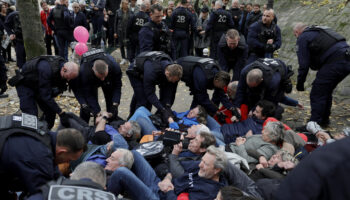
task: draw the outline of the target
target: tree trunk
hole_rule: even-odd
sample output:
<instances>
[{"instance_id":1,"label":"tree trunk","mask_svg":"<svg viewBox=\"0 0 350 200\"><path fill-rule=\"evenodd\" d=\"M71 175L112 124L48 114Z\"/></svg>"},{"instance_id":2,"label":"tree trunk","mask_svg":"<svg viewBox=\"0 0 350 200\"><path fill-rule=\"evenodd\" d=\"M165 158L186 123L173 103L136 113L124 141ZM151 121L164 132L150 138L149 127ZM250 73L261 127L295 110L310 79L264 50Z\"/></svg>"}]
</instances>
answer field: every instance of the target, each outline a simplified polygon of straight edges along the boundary
<instances>
[{"instance_id":1,"label":"tree trunk","mask_svg":"<svg viewBox=\"0 0 350 200\"><path fill-rule=\"evenodd\" d=\"M274 9L273 8L274 0L268 0L267 7L268 8Z\"/></svg>"},{"instance_id":2,"label":"tree trunk","mask_svg":"<svg viewBox=\"0 0 350 200\"><path fill-rule=\"evenodd\" d=\"M17 0L16 6L19 13L19 17L21 24L26 54L27 60L37 56L46 54L46 50L44 40L44 34L42 30L42 24L41 24L39 8L38 0Z\"/></svg>"}]
</instances>

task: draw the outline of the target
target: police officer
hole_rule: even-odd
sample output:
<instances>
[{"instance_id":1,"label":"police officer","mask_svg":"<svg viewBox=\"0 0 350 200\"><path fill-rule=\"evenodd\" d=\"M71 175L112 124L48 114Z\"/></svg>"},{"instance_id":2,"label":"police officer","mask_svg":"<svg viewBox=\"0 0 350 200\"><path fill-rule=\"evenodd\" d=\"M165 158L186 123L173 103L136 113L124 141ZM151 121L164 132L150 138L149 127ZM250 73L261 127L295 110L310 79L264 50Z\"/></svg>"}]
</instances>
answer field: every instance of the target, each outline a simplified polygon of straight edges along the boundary
<instances>
[{"instance_id":1,"label":"police officer","mask_svg":"<svg viewBox=\"0 0 350 200\"><path fill-rule=\"evenodd\" d=\"M139 38L140 52L151 51L162 51L170 55L171 55L172 51L172 49L170 41L170 35L168 27L166 26L164 22L162 22L163 13L163 9L161 5L157 4L153 4L150 9L151 11L150 16L151 20L142 27L139 33Z\"/></svg>"},{"instance_id":2,"label":"police officer","mask_svg":"<svg viewBox=\"0 0 350 200\"><path fill-rule=\"evenodd\" d=\"M218 61L220 65L220 66L223 70L229 72L232 68L233 72L233 75L232 80L234 81L238 81L241 71L245 65L245 63L248 57L248 47L245 42L244 36L240 36L237 30L233 29L229 29L226 34L222 35L222 36L219 42L217 51Z\"/></svg>"},{"instance_id":3,"label":"police officer","mask_svg":"<svg viewBox=\"0 0 350 200\"><path fill-rule=\"evenodd\" d=\"M28 200L61 199L67 199L71 198L78 199L96 199L115 200L115 196L111 193L103 191L106 186L107 181L107 177L106 172L103 167L99 164L91 161L87 161L78 165L74 170L68 179L61 177L56 180L48 182L48 183L41 187L41 193L34 195L29 197Z\"/></svg>"},{"instance_id":4,"label":"police officer","mask_svg":"<svg viewBox=\"0 0 350 200\"><path fill-rule=\"evenodd\" d=\"M309 27L302 23L298 23L294 28L294 34L297 38L297 43L298 49L297 53L299 64L297 83L297 91L304 91L304 84L310 67L313 70L318 70L316 77L312 84L313 86L310 93L311 115L310 121L314 121L321 125L326 126L329 124L329 117L331 113L332 99L332 94L335 87L350 73L350 50L345 38L328 27L313 26Z\"/></svg>"},{"instance_id":5,"label":"police officer","mask_svg":"<svg viewBox=\"0 0 350 200\"><path fill-rule=\"evenodd\" d=\"M18 67L21 68L26 61L26 55L25 51L23 38L21 25L20 22L18 11L14 11L9 14L6 18L4 25L4 27L6 31L10 36L10 40L14 41L15 45L16 58L16 62Z\"/></svg>"},{"instance_id":6,"label":"police officer","mask_svg":"<svg viewBox=\"0 0 350 200\"><path fill-rule=\"evenodd\" d=\"M193 34L196 30L196 28L195 19L192 18L192 14L188 11L187 6L187 0L181 0L181 5L175 9L171 16L171 27L168 27L173 31L172 38L172 42L175 49L175 57L174 59L186 56L188 55L189 43L189 34L190 29Z\"/></svg>"},{"instance_id":7,"label":"police officer","mask_svg":"<svg viewBox=\"0 0 350 200\"><path fill-rule=\"evenodd\" d=\"M182 75L182 68L179 64L174 64L169 56L162 52L153 51L149 52L142 52L135 58L135 62L129 66L127 73L131 84L134 90L133 103L130 107L131 109L130 114L132 114L139 106L144 106L151 111L152 105L155 106L162 115L163 119L167 122L170 115L171 115L170 108L173 104L175 99L175 95L177 87L177 82L181 79ZM159 100L155 93L157 84L159 87Z\"/></svg>"},{"instance_id":8,"label":"police officer","mask_svg":"<svg viewBox=\"0 0 350 200\"><path fill-rule=\"evenodd\" d=\"M220 0L215 2L215 11L212 12L209 18L208 24L205 31L206 34L211 34L210 56L210 57L216 59L217 57L217 44L218 44L221 37L228 29L234 28L234 25L231 14L227 11L222 9L222 5L224 4Z\"/></svg>"},{"instance_id":9,"label":"police officer","mask_svg":"<svg viewBox=\"0 0 350 200\"><path fill-rule=\"evenodd\" d=\"M254 4L253 7L253 11L252 11L249 13L248 13L245 26L244 25L245 29L243 32L245 36L247 36L249 27L254 23L261 19L262 15L260 8L260 5L258 4Z\"/></svg>"},{"instance_id":10,"label":"police officer","mask_svg":"<svg viewBox=\"0 0 350 200\"><path fill-rule=\"evenodd\" d=\"M73 34L72 30L73 26L73 20L67 7L68 5L68 1L66 0L60 0L60 3L56 5L50 13L49 17L47 18L47 22L48 26L52 29L57 39L59 51L59 55L67 60L68 60L68 47L69 43L73 40Z\"/></svg>"},{"instance_id":11,"label":"police officer","mask_svg":"<svg viewBox=\"0 0 350 200\"><path fill-rule=\"evenodd\" d=\"M248 106L248 110L252 110L260 100L267 100L272 102L276 104L283 101L285 93L290 93L292 89L291 81L290 80L290 76L293 75L292 71L287 67L283 61L276 59L272 59L267 58L263 59L259 59L243 68L240 77L235 99L234 103L235 107L241 107L242 103ZM283 109L279 106L276 112L276 118L282 118L281 114L283 113Z\"/></svg>"},{"instance_id":12,"label":"police officer","mask_svg":"<svg viewBox=\"0 0 350 200\"><path fill-rule=\"evenodd\" d=\"M132 16L131 20L129 20L127 32L127 36L129 39L130 43L129 50L130 48L128 57L130 62L133 62L134 58L140 53L139 39L138 38L139 32L145 23L146 24L150 19L150 18L146 11L150 6L150 1L146 0L141 3L140 11L136 13L136 14Z\"/></svg>"},{"instance_id":13,"label":"police officer","mask_svg":"<svg viewBox=\"0 0 350 200\"><path fill-rule=\"evenodd\" d=\"M105 53L102 49L98 49L87 52L83 56L81 62L80 75L77 79L72 82L72 87L74 94L81 106L80 113L80 117L89 123L90 115L96 116L101 110L101 109L98 103L98 87L101 87L105 97L106 103L107 111L112 113L114 118L118 115L118 108L120 103L122 80L121 82L122 73L119 65L112 56Z\"/></svg>"},{"instance_id":14,"label":"police officer","mask_svg":"<svg viewBox=\"0 0 350 200\"><path fill-rule=\"evenodd\" d=\"M93 34L95 35L95 39L92 40L92 45L96 47L100 46L102 34L102 29L104 20L104 16L103 12L104 8L105 10L106 0L91 0L90 3L90 4L92 11L92 16Z\"/></svg>"},{"instance_id":15,"label":"police officer","mask_svg":"<svg viewBox=\"0 0 350 200\"><path fill-rule=\"evenodd\" d=\"M228 85L230 81L230 77L228 73L224 71L220 71L220 67L213 59L209 58L205 58L190 56L189 56L178 59L176 62L182 66L183 66L183 76L181 80L185 82L190 89L193 99L191 106L192 109L198 105L203 106L210 115L214 115L218 110L218 103L223 103L225 107L229 109L233 109L233 106L228 99L224 92L224 87ZM213 96L211 101L207 92L208 88L210 90L214 90Z\"/></svg>"},{"instance_id":16,"label":"police officer","mask_svg":"<svg viewBox=\"0 0 350 200\"><path fill-rule=\"evenodd\" d=\"M113 35L114 29L115 16L116 12L120 7L121 0L106 0L106 7L105 7L107 12L108 18L108 46L111 47L115 47L116 43L115 42L114 33Z\"/></svg>"},{"instance_id":17,"label":"police officer","mask_svg":"<svg viewBox=\"0 0 350 200\"><path fill-rule=\"evenodd\" d=\"M65 129L61 130L56 133L48 131L47 126L45 129L45 123L39 121L34 115L22 114L22 116L4 116L0 117L1 124L0 131L0 194L3 199L15 199L17 190L23 192L22 196L34 194L40 192L40 186L51 180L57 179L60 174L58 170L57 164L65 163L79 158L86 147L84 139L81 133L74 129Z\"/></svg>"},{"instance_id":18,"label":"police officer","mask_svg":"<svg viewBox=\"0 0 350 200\"><path fill-rule=\"evenodd\" d=\"M67 89L67 82L77 77L79 72L79 66L72 62L65 62L62 57L54 56L40 56L30 60L23 65L21 72L17 71L15 76L8 81L11 86L16 86L17 93L20 100L20 108L22 112L38 116L37 104L44 113L44 120L47 121L49 129L53 127L56 114L59 114L60 118L64 120L66 119L66 115L53 99Z\"/></svg>"},{"instance_id":19,"label":"police officer","mask_svg":"<svg viewBox=\"0 0 350 200\"><path fill-rule=\"evenodd\" d=\"M281 47L282 42L281 37L281 33L280 29L274 21L274 12L271 8L270 10L265 10L262 17L262 21L259 21L251 25L249 28L247 39L247 43L250 49L250 54L248 59L247 64L254 62L257 58L273 58L273 52Z\"/></svg>"}]
</instances>

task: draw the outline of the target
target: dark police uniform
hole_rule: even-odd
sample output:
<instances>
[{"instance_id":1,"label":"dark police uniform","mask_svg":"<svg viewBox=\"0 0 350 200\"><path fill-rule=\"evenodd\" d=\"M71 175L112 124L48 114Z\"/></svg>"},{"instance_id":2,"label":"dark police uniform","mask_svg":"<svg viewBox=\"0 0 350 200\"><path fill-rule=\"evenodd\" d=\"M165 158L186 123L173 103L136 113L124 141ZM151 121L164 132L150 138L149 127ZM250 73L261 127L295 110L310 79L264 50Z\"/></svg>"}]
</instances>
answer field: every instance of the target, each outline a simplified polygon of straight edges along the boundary
<instances>
[{"instance_id":1,"label":"dark police uniform","mask_svg":"<svg viewBox=\"0 0 350 200\"><path fill-rule=\"evenodd\" d=\"M193 99L191 106L193 108L199 105L203 106L209 114L214 115L219 108L212 102L220 102L227 108L232 108L233 106L226 95L222 89L215 88L213 83L216 73L220 71L220 67L213 59L209 58L205 58L190 56L189 56L178 59L175 61L183 67L183 76L181 80L185 82L190 89ZM215 90L212 97L212 101L209 98L207 90Z\"/></svg>"},{"instance_id":2,"label":"dark police uniform","mask_svg":"<svg viewBox=\"0 0 350 200\"><path fill-rule=\"evenodd\" d=\"M168 54L168 55L172 55L172 48L170 38L170 32L168 28L163 21L159 24L154 23L153 21L149 21L142 27L139 33L139 38L140 52L151 51L162 51Z\"/></svg>"},{"instance_id":3,"label":"dark police uniform","mask_svg":"<svg viewBox=\"0 0 350 200\"><path fill-rule=\"evenodd\" d=\"M223 70L228 72L232 69L233 70L233 74L232 81L238 81L241 71L245 65L246 61L248 57L248 47L246 43L243 34L240 38L240 40L236 48L232 49L228 48L225 33L221 38L218 45L217 53L218 61L220 65L220 66Z\"/></svg>"},{"instance_id":4,"label":"dark police uniform","mask_svg":"<svg viewBox=\"0 0 350 200\"><path fill-rule=\"evenodd\" d=\"M59 55L67 60L68 60L68 47L69 43L73 40L73 20L66 5L62 5L58 4L55 8L52 9L48 18L47 19L47 23L49 27L53 30L58 42L59 54Z\"/></svg>"},{"instance_id":5,"label":"dark police uniform","mask_svg":"<svg viewBox=\"0 0 350 200\"><path fill-rule=\"evenodd\" d=\"M0 128L0 194L2 199L11 199L8 192L22 191L26 192L30 195L40 191L39 187L49 181L58 178L60 174L57 167L54 162L54 154L56 146L56 134L48 131L45 123L39 122L35 116L26 114L22 114L22 116L4 116L0 117L1 124Z\"/></svg>"},{"instance_id":6,"label":"dark police uniform","mask_svg":"<svg viewBox=\"0 0 350 200\"><path fill-rule=\"evenodd\" d=\"M61 77L60 71L64 64L64 59L60 57L56 56L39 56L30 60L24 64L20 74L17 74L16 77L21 79L15 84L20 103L20 109L25 113L31 114L36 116L38 115L37 104L44 113L44 118L47 122L50 129L53 127L56 113L59 114L63 111L61 109L55 101L54 98L67 89L67 84L66 80Z\"/></svg>"},{"instance_id":7,"label":"dark police uniform","mask_svg":"<svg viewBox=\"0 0 350 200\"><path fill-rule=\"evenodd\" d=\"M230 10L230 14L231 13L234 24L234 29L237 29L235 30L240 31L239 28L239 23L241 19L242 15L242 10L239 9L241 8L231 8Z\"/></svg>"},{"instance_id":8,"label":"dark police uniform","mask_svg":"<svg viewBox=\"0 0 350 200\"><path fill-rule=\"evenodd\" d=\"M104 20L104 16L103 12L104 8L105 10L106 0L91 0L95 5L96 6L91 8L92 12L92 17L93 33L98 37L92 41L92 45L99 46L101 41L102 33L102 28ZM98 10L93 9L96 7Z\"/></svg>"},{"instance_id":9,"label":"dark police uniform","mask_svg":"<svg viewBox=\"0 0 350 200\"><path fill-rule=\"evenodd\" d=\"M114 29L115 15L117 10L119 9L121 0L106 0L106 7L107 13L109 17L108 18L108 43L109 47L113 47L116 45L114 35ZM108 14L108 11L111 11L111 14Z\"/></svg>"},{"instance_id":10,"label":"dark police uniform","mask_svg":"<svg viewBox=\"0 0 350 200\"><path fill-rule=\"evenodd\" d=\"M173 30L172 39L173 45L175 49L176 53L175 54L176 57L174 59L181 57L187 56L188 54L190 34L189 31L191 30L192 33L196 32L196 28L195 19L193 19L192 15L188 10L187 8L183 7L177 7L172 14L171 19L171 27L168 27Z\"/></svg>"},{"instance_id":11,"label":"dark police uniform","mask_svg":"<svg viewBox=\"0 0 350 200\"><path fill-rule=\"evenodd\" d=\"M211 34L210 56L210 57L216 59L217 57L217 45L222 35L223 34L229 29L234 28L234 25L231 14L227 11L222 9L218 9L218 10L212 12L210 15L209 19L208 24L205 30L206 34Z\"/></svg>"},{"instance_id":12,"label":"dark police uniform","mask_svg":"<svg viewBox=\"0 0 350 200\"><path fill-rule=\"evenodd\" d=\"M276 59L270 59L267 58L263 59L259 59L243 68L239 81L236 95L234 105L239 108L242 104L246 104L250 110L261 100L267 100L277 104L282 101L284 96L285 92L290 92L292 86L289 78L292 74L290 69L287 67L283 61ZM248 87L246 79L248 72L253 69L258 69L262 70L263 74L263 80L257 87L253 88Z\"/></svg>"},{"instance_id":13,"label":"dark police uniform","mask_svg":"<svg viewBox=\"0 0 350 200\"><path fill-rule=\"evenodd\" d=\"M6 75L7 69L5 65L5 61L2 55L0 55L0 98L9 96L6 94L4 94L7 89L7 73ZM0 37L2 38L4 35L4 28L3 23L0 19Z\"/></svg>"},{"instance_id":14,"label":"dark police uniform","mask_svg":"<svg viewBox=\"0 0 350 200\"><path fill-rule=\"evenodd\" d=\"M80 117L88 122L90 117L90 113L94 115L98 114L101 110L101 109L98 103L98 87L101 87L105 97L107 110L108 112L112 112L113 106L117 106L120 104L121 92L122 80L121 82L122 73L119 65L113 57L103 52L103 50L98 49L84 53L81 61L81 65L80 69L79 76L76 80L72 81L72 88L76 98L81 105L87 105L88 107L82 107L80 111ZM108 74L104 81L97 78L92 68L95 60L104 60L108 65Z\"/></svg>"},{"instance_id":15,"label":"dark police uniform","mask_svg":"<svg viewBox=\"0 0 350 200\"><path fill-rule=\"evenodd\" d=\"M249 28L247 39L247 43L249 47L250 51L250 54L248 59L247 64L249 64L253 62L259 58L273 58L273 52L281 47L282 42L281 37L281 33L280 29L277 24L273 21L269 27L262 23L262 21L258 21L251 25ZM273 44L266 44L266 43L269 39L273 39Z\"/></svg>"},{"instance_id":16,"label":"dark police uniform","mask_svg":"<svg viewBox=\"0 0 350 200\"><path fill-rule=\"evenodd\" d=\"M4 25L4 27L7 33L11 35L12 34L14 34L16 37L14 41L15 42L16 62L18 67L21 68L23 68L22 67L26 61L26 55L25 51L23 38L21 25L20 22L18 11L13 11L15 12L11 12L6 18Z\"/></svg>"},{"instance_id":17,"label":"dark police uniform","mask_svg":"<svg viewBox=\"0 0 350 200\"><path fill-rule=\"evenodd\" d=\"M244 34L246 37L248 34L248 30L251 25L259 20L261 20L262 16L262 14L260 10L257 12L253 12L255 11L250 12L247 16L246 23L244 27L245 27Z\"/></svg>"},{"instance_id":18,"label":"dark police uniform","mask_svg":"<svg viewBox=\"0 0 350 200\"><path fill-rule=\"evenodd\" d=\"M138 36L140 31L144 24L146 24L150 19L149 15L146 12L140 11L139 12L132 16L131 20L129 20L127 32L127 38L128 36L130 42L129 51L129 55L128 55L130 63L131 61L132 63L134 59L140 52L139 40Z\"/></svg>"},{"instance_id":19,"label":"dark police uniform","mask_svg":"<svg viewBox=\"0 0 350 200\"><path fill-rule=\"evenodd\" d=\"M302 34L298 37L297 44L298 48L297 53L299 64L297 84L297 88L300 92L304 90L304 84L310 67L313 70L318 70L316 77L312 84L313 86L310 94L311 114L310 120L325 125L329 123L329 117L331 113L332 99L332 95L334 88L350 73L350 63L349 48L345 38L334 31L326 27L321 27L311 26L313 27L306 28Z\"/></svg>"},{"instance_id":20,"label":"dark police uniform","mask_svg":"<svg viewBox=\"0 0 350 200\"><path fill-rule=\"evenodd\" d=\"M131 109L130 113L133 113L137 108L144 105L147 109L151 110L153 104L159 111L166 109L166 107L171 107L173 104L175 99L175 95L177 87L177 83L172 83L168 81L165 75L165 69L168 65L173 64L172 60L166 53L153 51L151 52L145 52L141 53L135 58L135 62L129 66L127 73L131 84L134 90L134 94L133 98L136 105L131 105ZM155 93L157 84L159 87L159 100Z\"/></svg>"}]
</instances>

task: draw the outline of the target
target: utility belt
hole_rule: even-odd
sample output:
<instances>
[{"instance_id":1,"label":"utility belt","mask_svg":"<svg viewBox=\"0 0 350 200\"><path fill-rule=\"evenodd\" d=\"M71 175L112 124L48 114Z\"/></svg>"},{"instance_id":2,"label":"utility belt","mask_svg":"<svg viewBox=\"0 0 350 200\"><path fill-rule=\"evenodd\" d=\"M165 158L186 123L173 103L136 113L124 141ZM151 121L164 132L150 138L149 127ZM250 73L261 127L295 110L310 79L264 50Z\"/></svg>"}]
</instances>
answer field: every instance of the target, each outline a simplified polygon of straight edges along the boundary
<instances>
[{"instance_id":1,"label":"utility belt","mask_svg":"<svg viewBox=\"0 0 350 200\"><path fill-rule=\"evenodd\" d=\"M330 56L325 62L325 64L331 63L332 62L341 61L343 60L350 61L350 48L347 48L345 51L345 52L335 56Z\"/></svg>"}]
</instances>

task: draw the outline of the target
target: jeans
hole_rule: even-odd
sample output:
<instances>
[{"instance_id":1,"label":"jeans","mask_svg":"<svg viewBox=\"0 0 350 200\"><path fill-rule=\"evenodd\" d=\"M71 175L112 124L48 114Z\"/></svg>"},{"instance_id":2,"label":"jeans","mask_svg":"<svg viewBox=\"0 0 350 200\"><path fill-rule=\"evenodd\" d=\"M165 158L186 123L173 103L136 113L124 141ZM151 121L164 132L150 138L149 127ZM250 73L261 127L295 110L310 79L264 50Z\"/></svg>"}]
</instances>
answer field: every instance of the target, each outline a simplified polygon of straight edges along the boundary
<instances>
[{"instance_id":1,"label":"jeans","mask_svg":"<svg viewBox=\"0 0 350 200\"><path fill-rule=\"evenodd\" d=\"M144 157L137 152L136 151L132 151L134 158L134 163L131 170L124 167L121 167L114 171L109 180L108 179L107 190L115 194L116 196L121 193L125 191L130 195L132 199L139 200L147 199L150 200L159 200L158 192L159 192L158 184L161 180L157 177L153 169L149 164L144 158Z\"/></svg>"}]
</instances>

